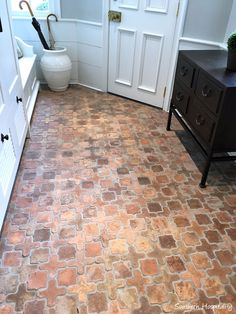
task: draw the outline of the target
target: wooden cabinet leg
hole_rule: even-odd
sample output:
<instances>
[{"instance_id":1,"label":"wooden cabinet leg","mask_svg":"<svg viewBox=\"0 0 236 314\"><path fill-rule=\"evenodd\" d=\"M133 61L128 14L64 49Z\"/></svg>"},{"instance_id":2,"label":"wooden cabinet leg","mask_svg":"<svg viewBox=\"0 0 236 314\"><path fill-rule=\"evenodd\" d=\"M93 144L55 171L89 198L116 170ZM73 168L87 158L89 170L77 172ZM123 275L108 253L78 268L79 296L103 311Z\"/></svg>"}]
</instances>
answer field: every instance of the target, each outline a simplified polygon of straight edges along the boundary
<instances>
[{"instance_id":1,"label":"wooden cabinet leg","mask_svg":"<svg viewBox=\"0 0 236 314\"><path fill-rule=\"evenodd\" d=\"M170 127L172 118L172 106L170 106L170 108L168 118L166 130L169 131L170 131Z\"/></svg>"},{"instance_id":2,"label":"wooden cabinet leg","mask_svg":"<svg viewBox=\"0 0 236 314\"><path fill-rule=\"evenodd\" d=\"M212 157L212 151L208 156L206 162L204 170L202 176L199 186L201 187L199 188L205 188L206 186L206 182L210 166Z\"/></svg>"}]
</instances>

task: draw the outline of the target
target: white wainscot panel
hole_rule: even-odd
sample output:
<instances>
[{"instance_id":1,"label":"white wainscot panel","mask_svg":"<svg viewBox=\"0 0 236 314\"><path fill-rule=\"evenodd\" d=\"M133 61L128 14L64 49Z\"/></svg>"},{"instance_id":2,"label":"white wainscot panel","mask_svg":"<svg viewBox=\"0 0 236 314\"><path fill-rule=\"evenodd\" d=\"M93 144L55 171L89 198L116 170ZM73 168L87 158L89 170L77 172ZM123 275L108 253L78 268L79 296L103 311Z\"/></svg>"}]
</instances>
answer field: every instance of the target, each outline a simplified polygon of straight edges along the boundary
<instances>
[{"instance_id":1,"label":"white wainscot panel","mask_svg":"<svg viewBox=\"0 0 236 314\"><path fill-rule=\"evenodd\" d=\"M103 68L99 68L86 64L78 62L78 68L79 84L98 90L102 90L104 89L102 77L103 77Z\"/></svg>"},{"instance_id":2,"label":"white wainscot panel","mask_svg":"<svg viewBox=\"0 0 236 314\"><path fill-rule=\"evenodd\" d=\"M119 8L120 6L120 8L124 8L138 10L139 8L139 0L120 0Z\"/></svg>"},{"instance_id":3,"label":"white wainscot panel","mask_svg":"<svg viewBox=\"0 0 236 314\"><path fill-rule=\"evenodd\" d=\"M71 83L77 84L78 82L78 62L72 62L72 68L70 82Z\"/></svg>"},{"instance_id":4,"label":"white wainscot panel","mask_svg":"<svg viewBox=\"0 0 236 314\"><path fill-rule=\"evenodd\" d=\"M143 33L142 48L141 63L139 77L139 86L138 88L152 93L156 93L157 82L158 78L160 63L162 53L163 39L164 41L163 35L152 34L148 33Z\"/></svg>"},{"instance_id":5,"label":"white wainscot panel","mask_svg":"<svg viewBox=\"0 0 236 314\"><path fill-rule=\"evenodd\" d=\"M78 61L78 57L77 46L76 42L65 42L60 41L56 42L55 46L59 47L63 47L67 48L67 53L72 62L74 61Z\"/></svg>"},{"instance_id":6,"label":"white wainscot panel","mask_svg":"<svg viewBox=\"0 0 236 314\"><path fill-rule=\"evenodd\" d=\"M76 41L76 30L77 30L76 26L76 22L70 22L62 21L54 22L56 21L50 23L53 36L55 41L71 42ZM45 27L45 33L47 32L46 23L42 25Z\"/></svg>"},{"instance_id":7,"label":"white wainscot panel","mask_svg":"<svg viewBox=\"0 0 236 314\"><path fill-rule=\"evenodd\" d=\"M9 131L8 137L9 135L9 140L4 142L4 144L0 152L0 166L1 164L0 171L0 184L4 193L5 196L8 190L10 181L11 181L16 159L13 148L12 138L10 133Z\"/></svg>"},{"instance_id":8,"label":"white wainscot panel","mask_svg":"<svg viewBox=\"0 0 236 314\"><path fill-rule=\"evenodd\" d=\"M117 57L116 66L117 64L115 80L118 83L123 84L128 86L132 86L133 77L134 65L135 53L136 35L136 31L122 28L123 29L119 28L118 30L117 51Z\"/></svg>"},{"instance_id":9,"label":"white wainscot panel","mask_svg":"<svg viewBox=\"0 0 236 314\"><path fill-rule=\"evenodd\" d=\"M78 43L83 43L88 45L100 47L103 47L103 29L101 25L96 25L84 23L77 22L77 37L76 41L80 42Z\"/></svg>"},{"instance_id":10,"label":"white wainscot panel","mask_svg":"<svg viewBox=\"0 0 236 314\"><path fill-rule=\"evenodd\" d=\"M21 104L19 104L15 114L14 121L14 123L18 140L18 144L21 145L25 129L26 125L26 121L24 112L23 107Z\"/></svg>"},{"instance_id":11,"label":"white wainscot panel","mask_svg":"<svg viewBox=\"0 0 236 314\"><path fill-rule=\"evenodd\" d=\"M146 11L151 11L155 12L166 13L168 12L168 8L169 0L146 0Z\"/></svg>"},{"instance_id":12,"label":"white wainscot panel","mask_svg":"<svg viewBox=\"0 0 236 314\"><path fill-rule=\"evenodd\" d=\"M95 66L100 67L102 67L103 63L103 49L99 47L92 46L79 43L77 48L78 50L78 61L84 63Z\"/></svg>"}]
</instances>

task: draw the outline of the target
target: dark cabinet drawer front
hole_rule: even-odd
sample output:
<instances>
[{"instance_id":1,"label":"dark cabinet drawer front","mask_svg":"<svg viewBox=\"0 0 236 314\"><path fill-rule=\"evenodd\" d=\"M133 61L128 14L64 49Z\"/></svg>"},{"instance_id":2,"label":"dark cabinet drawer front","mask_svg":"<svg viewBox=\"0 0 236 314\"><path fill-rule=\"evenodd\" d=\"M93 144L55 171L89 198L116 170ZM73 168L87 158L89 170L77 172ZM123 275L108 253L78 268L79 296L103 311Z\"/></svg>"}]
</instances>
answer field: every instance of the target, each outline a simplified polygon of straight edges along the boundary
<instances>
[{"instance_id":1,"label":"dark cabinet drawer front","mask_svg":"<svg viewBox=\"0 0 236 314\"><path fill-rule=\"evenodd\" d=\"M185 114L187 110L187 106L189 101L189 96L188 94L181 85L176 82L174 86L174 88L172 96L172 102L181 113Z\"/></svg>"},{"instance_id":2,"label":"dark cabinet drawer front","mask_svg":"<svg viewBox=\"0 0 236 314\"><path fill-rule=\"evenodd\" d=\"M204 109L201 104L198 100L195 99L189 104L187 116L187 120L192 127L193 127L200 137L201 138L207 143L211 141L211 139L215 124L214 122L207 113Z\"/></svg>"},{"instance_id":3,"label":"dark cabinet drawer front","mask_svg":"<svg viewBox=\"0 0 236 314\"><path fill-rule=\"evenodd\" d=\"M185 86L191 87L192 85L194 72L194 68L187 62L182 58L180 58L177 65L177 69L176 73L179 78L187 85Z\"/></svg>"},{"instance_id":4,"label":"dark cabinet drawer front","mask_svg":"<svg viewBox=\"0 0 236 314\"><path fill-rule=\"evenodd\" d=\"M200 72L198 79L196 91L196 94L213 113L217 113L219 108L219 105L222 93L222 89L215 84L206 76L202 73Z\"/></svg>"}]
</instances>

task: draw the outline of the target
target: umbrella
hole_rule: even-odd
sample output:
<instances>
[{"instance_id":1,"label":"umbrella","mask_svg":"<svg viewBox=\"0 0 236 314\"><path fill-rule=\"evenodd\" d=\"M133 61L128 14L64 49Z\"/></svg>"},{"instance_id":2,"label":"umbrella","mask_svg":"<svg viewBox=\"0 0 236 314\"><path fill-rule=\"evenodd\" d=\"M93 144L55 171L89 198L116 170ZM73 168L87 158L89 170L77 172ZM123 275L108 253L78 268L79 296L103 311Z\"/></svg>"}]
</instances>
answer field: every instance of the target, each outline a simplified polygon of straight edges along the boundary
<instances>
[{"instance_id":1,"label":"umbrella","mask_svg":"<svg viewBox=\"0 0 236 314\"><path fill-rule=\"evenodd\" d=\"M30 14L32 18L32 24L33 26L36 30L38 34L40 40L44 48L45 49L49 50L49 47L47 43L41 30L40 24L39 23L34 16L34 15L30 6L28 2L24 0L23 0L19 2L19 6L21 10L22 8L23 10L22 3L25 3L27 6Z\"/></svg>"}]
</instances>

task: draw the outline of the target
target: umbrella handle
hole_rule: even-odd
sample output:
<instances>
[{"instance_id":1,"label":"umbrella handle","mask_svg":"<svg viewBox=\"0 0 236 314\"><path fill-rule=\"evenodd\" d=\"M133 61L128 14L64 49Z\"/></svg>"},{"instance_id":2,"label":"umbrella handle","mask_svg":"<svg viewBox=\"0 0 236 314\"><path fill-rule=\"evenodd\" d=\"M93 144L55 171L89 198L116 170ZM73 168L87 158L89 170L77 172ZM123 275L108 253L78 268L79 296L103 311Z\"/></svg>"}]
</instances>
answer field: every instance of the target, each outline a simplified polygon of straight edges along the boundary
<instances>
[{"instance_id":1,"label":"umbrella handle","mask_svg":"<svg viewBox=\"0 0 236 314\"><path fill-rule=\"evenodd\" d=\"M58 19L56 15L52 13L48 15L46 19L47 19L47 23L49 36L50 48L52 50L53 50L55 45L55 41L52 34L50 24L50 18L52 15L55 19L57 23L58 21Z\"/></svg>"},{"instance_id":2,"label":"umbrella handle","mask_svg":"<svg viewBox=\"0 0 236 314\"><path fill-rule=\"evenodd\" d=\"M46 19L47 20L47 24L49 32L51 32L50 24L49 20L50 22L50 18L51 16L55 17L56 22L58 22L58 19L56 15L52 13L50 15L49 13Z\"/></svg>"},{"instance_id":3,"label":"umbrella handle","mask_svg":"<svg viewBox=\"0 0 236 314\"><path fill-rule=\"evenodd\" d=\"M23 9L22 4L23 3L25 3L27 5L29 12L32 18L34 15L29 3L27 1L23 0L19 2L19 6L21 10Z\"/></svg>"}]
</instances>

